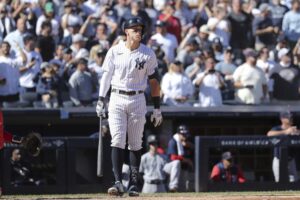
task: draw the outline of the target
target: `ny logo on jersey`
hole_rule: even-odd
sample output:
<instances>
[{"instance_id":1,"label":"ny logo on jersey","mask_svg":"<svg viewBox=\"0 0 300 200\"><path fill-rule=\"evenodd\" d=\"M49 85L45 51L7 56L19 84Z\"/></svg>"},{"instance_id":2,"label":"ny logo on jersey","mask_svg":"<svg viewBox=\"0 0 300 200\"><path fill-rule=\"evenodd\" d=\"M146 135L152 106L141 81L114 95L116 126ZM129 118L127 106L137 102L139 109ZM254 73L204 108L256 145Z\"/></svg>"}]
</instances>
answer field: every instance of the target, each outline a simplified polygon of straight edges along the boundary
<instances>
[{"instance_id":1,"label":"ny logo on jersey","mask_svg":"<svg viewBox=\"0 0 300 200\"><path fill-rule=\"evenodd\" d=\"M147 62L144 60L140 61L139 58L136 58L135 61L136 62L135 69L136 67L139 71L140 70L144 68L144 64Z\"/></svg>"}]
</instances>

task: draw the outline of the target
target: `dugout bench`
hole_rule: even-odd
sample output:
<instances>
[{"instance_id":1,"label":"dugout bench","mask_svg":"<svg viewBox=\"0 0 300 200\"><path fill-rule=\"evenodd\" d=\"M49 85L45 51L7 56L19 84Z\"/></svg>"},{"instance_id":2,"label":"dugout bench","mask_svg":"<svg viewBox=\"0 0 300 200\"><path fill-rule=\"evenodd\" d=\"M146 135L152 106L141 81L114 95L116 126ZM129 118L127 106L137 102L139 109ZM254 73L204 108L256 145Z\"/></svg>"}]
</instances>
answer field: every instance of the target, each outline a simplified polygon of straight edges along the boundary
<instances>
[{"instance_id":1,"label":"dugout bench","mask_svg":"<svg viewBox=\"0 0 300 200\"><path fill-rule=\"evenodd\" d=\"M257 136L197 136L195 139L195 192L220 191L255 191L288 190L299 190L299 182L290 183L288 179L288 171L287 167L288 159L288 148L300 148L300 136L281 136L277 137ZM209 180L209 173L211 169L209 169L210 153L212 149L217 149L221 150L220 152L229 150L250 149L272 150L276 146L280 146L280 166L285 166L280 168L280 179L279 183L275 183L275 181L255 181L251 180L241 184L237 183L236 184L226 183L217 183ZM269 166L270 172L272 172L272 165Z\"/></svg>"}]
</instances>

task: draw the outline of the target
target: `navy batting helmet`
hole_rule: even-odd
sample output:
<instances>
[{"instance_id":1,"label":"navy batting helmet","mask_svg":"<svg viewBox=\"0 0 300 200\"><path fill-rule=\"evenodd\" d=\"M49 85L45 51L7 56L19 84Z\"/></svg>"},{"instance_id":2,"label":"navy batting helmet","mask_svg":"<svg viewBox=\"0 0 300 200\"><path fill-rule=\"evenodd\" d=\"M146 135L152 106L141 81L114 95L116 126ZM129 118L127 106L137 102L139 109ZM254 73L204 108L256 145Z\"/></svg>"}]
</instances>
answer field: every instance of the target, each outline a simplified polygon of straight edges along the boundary
<instances>
[{"instance_id":1,"label":"navy batting helmet","mask_svg":"<svg viewBox=\"0 0 300 200\"><path fill-rule=\"evenodd\" d=\"M148 145L153 144L157 144L158 142L157 137L154 135L149 135L147 138L147 143Z\"/></svg>"},{"instance_id":2,"label":"navy batting helmet","mask_svg":"<svg viewBox=\"0 0 300 200\"><path fill-rule=\"evenodd\" d=\"M123 24L123 31L126 31L124 30L135 26L142 26L143 30L144 28L144 23L143 23L141 18L139 17L132 17L134 18L130 18L126 20Z\"/></svg>"}]
</instances>

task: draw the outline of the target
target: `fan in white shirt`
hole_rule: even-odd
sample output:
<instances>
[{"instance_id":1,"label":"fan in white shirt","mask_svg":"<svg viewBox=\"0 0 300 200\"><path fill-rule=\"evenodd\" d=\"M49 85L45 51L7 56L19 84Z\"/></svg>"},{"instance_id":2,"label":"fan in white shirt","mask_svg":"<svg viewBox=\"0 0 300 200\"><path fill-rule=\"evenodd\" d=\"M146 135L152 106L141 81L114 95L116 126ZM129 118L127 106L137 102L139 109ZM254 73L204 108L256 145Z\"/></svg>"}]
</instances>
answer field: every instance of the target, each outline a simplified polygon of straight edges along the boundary
<instances>
[{"instance_id":1,"label":"fan in white shirt","mask_svg":"<svg viewBox=\"0 0 300 200\"><path fill-rule=\"evenodd\" d=\"M184 72L183 67L181 62L177 61L176 61L169 66L169 72L164 75L162 79L161 88L161 89L163 93L163 102L168 105L171 106L188 106L192 105L187 101L192 97L194 89L193 85L190 79Z\"/></svg>"},{"instance_id":2,"label":"fan in white shirt","mask_svg":"<svg viewBox=\"0 0 300 200\"><path fill-rule=\"evenodd\" d=\"M220 73L218 72L214 69L215 63L214 58L210 57L206 59L205 64L205 69L207 69L203 72L199 73L193 82L196 85L200 87L199 90L199 104L195 104L195 106L208 107L214 106L218 106L222 105L222 100L220 88L225 86L224 85L224 81Z\"/></svg>"}]
</instances>

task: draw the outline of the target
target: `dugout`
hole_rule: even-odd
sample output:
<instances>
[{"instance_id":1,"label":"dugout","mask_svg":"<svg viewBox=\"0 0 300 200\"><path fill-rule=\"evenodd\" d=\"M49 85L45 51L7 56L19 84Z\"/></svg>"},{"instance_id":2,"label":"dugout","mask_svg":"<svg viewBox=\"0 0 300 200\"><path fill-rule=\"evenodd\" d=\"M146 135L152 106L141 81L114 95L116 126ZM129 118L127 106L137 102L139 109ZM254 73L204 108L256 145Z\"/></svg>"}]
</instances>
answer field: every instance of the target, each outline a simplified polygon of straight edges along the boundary
<instances>
[{"instance_id":1,"label":"dugout","mask_svg":"<svg viewBox=\"0 0 300 200\"><path fill-rule=\"evenodd\" d=\"M195 192L220 191L261 191L284 190L295 190L299 189L299 181L290 183L288 179L288 149L292 148L294 152L299 152L300 144L300 136L273 137L261 136L223 136L219 137L213 136L197 136L195 139ZM226 151L231 151L235 156L235 162L247 173L253 173L253 177L245 175L248 180L244 183L221 183L212 182L209 178L211 170L213 165L220 161L220 153ZM278 183L273 180L272 167L272 151L275 146L280 146L280 174L280 179ZM254 156L248 156L255 151L260 155ZM246 166L255 163L252 167ZM216 152L218 152L218 157L216 160Z\"/></svg>"}]
</instances>

